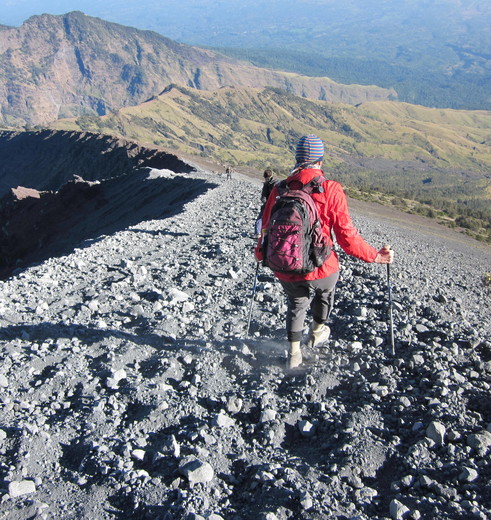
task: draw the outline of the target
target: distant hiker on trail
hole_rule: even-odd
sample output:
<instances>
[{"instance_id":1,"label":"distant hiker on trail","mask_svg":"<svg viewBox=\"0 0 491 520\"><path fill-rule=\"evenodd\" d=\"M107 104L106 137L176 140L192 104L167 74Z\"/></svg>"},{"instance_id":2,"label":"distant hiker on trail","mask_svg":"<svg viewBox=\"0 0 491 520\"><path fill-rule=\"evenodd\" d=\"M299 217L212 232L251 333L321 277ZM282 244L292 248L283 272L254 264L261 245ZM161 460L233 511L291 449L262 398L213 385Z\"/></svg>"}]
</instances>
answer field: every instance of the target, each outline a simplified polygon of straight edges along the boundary
<instances>
[{"instance_id":1,"label":"distant hiker on trail","mask_svg":"<svg viewBox=\"0 0 491 520\"><path fill-rule=\"evenodd\" d=\"M306 345L313 347L327 341L330 335L330 328L326 323L332 309L336 284L339 276L339 265L337 253L331 250L333 245L331 232L335 234L337 242L346 253L368 263L392 264L394 254L392 250L383 248L378 251L367 243L359 234L350 217L345 193L339 183L325 178L322 169L324 150L323 142L316 135L307 135L300 139L296 148L296 165L287 179L275 185L266 203L262 217L262 233L255 250L255 257L270 267L281 284L288 298L286 326L289 349L287 368L295 368L302 363L301 345L304 323L309 305L312 312L313 321L310 328ZM309 205L309 216L320 220L320 227L313 225L314 219L309 222L311 231L316 229L315 248L310 247L313 239L307 238L303 242L310 240L308 254L303 255L302 265L292 264L298 260L296 254L284 255L289 241L293 244L290 251L298 251L300 242L298 229L305 229L307 216L303 221L298 220L297 231L293 231L291 218L281 221L281 200L292 205L291 198L298 200L300 190L302 200L307 199L303 204ZM303 211L297 211L296 215L301 215ZM283 267L274 269L279 265Z\"/></svg>"},{"instance_id":2,"label":"distant hiker on trail","mask_svg":"<svg viewBox=\"0 0 491 520\"><path fill-rule=\"evenodd\" d=\"M268 198L273 188L276 183L272 169L266 169L263 174L264 180L261 193L261 207L256 222L255 227L256 235L260 235L262 227L261 223L262 221L262 215Z\"/></svg>"},{"instance_id":3,"label":"distant hiker on trail","mask_svg":"<svg viewBox=\"0 0 491 520\"><path fill-rule=\"evenodd\" d=\"M227 166L226 169L226 180L231 180L232 178L232 170L230 166Z\"/></svg>"},{"instance_id":4,"label":"distant hiker on trail","mask_svg":"<svg viewBox=\"0 0 491 520\"><path fill-rule=\"evenodd\" d=\"M272 169L266 169L263 174L264 180L261 195L261 202L263 209L269 196L272 191L274 186L276 183Z\"/></svg>"}]
</instances>

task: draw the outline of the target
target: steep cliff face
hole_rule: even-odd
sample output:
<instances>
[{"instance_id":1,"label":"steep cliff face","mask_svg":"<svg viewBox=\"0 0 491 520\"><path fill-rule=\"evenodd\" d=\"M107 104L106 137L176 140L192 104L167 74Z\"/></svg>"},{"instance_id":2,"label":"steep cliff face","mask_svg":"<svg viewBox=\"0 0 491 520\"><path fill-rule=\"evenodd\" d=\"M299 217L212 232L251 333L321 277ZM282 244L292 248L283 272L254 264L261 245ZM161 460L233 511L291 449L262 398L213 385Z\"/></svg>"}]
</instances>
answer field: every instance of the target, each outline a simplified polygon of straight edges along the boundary
<instances>
[{"instance_id":1,"label":"steep cliff face","mask_svg":"<svg viewBox=\"0 0 491 520\"><path fill-rule=\"evenodd\" d=\"M4 28L0 33L0 123L9 126L44 124L62 117L78 116L83 114L102 115L125 106L138 104L161 92L164 88L173 83L210 91L225 86L242 86L249 87L272 86L284 88L295 94L314 98L357 103L370 99L388 99L394 92L376 87L352 86L339 85L326 78L309 78L257 68L213 52L177 43L155 33L122 26L87 16L79 11L59 16L43 15L30 18L20 28Z\"/></svg>"}]
</instances>

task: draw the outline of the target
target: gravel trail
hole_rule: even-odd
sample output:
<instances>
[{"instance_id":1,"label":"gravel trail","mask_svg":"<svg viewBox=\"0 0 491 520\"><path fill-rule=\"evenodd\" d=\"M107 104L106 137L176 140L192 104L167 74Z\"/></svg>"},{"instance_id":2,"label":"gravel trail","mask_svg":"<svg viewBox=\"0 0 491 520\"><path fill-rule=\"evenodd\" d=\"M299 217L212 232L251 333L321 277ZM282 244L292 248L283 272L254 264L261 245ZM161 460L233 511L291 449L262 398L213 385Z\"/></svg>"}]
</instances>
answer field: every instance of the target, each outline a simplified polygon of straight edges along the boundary
<instances>
[{"instance_id":1,"label":"gravel trail","mask_svg":"<svg viewBox=\"0 0 491 520\"><path fill-rule=\"evenodd\" d=\"M176 215L169 206L163 219L143 221L120 232L85 241L73 253L29 267L0 284L0 482L0 519L168 520L193 519L273 520L300 519L491 519L491 331L490 292L482 284L483 274L491 271L490 249L476 247L378 216L352 213L360 232L376 248L389 241L397 255L391 271L396 352L392 357L389 341L386 266L367 264L341 254L342 271L331 323L332 339L324 348L306 352L307 362L299 370L285 371L285 298L270 272L260 268L249 337L245 336L255 269L253 229L261 190L258 183L237 175L230 181L208 171L183 175L182 205L192 178L208 180L218 185L188 203ZM154 176L181 177L167 172L153 171Z\"/></svg>"}]
</instances>

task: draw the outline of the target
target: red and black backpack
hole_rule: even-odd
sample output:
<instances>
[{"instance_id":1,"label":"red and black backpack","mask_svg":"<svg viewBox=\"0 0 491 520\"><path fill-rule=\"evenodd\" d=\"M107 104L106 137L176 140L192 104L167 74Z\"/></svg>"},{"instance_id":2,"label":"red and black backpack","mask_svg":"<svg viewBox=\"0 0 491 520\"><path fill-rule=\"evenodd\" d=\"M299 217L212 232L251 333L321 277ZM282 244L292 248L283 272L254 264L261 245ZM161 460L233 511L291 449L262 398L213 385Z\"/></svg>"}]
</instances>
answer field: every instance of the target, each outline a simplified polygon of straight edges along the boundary
<instances>
[{"instance_id":1,"label":"red and black backpack","mask_svg":"<svg viewBox=\"0 0 491 520\"><path fill-rule=\"evenodd\" d=\"M266 235L263 244L263 263L275 272L297 274L306 274L321 266L330 255L331 249L328 240L323 234L316 204L310 194L323 192L322 183L326 180L323 176L319 176L304 185L298 180L286 180L277 184L278 196L272 209Z\"/></svg>"}]
</instances>

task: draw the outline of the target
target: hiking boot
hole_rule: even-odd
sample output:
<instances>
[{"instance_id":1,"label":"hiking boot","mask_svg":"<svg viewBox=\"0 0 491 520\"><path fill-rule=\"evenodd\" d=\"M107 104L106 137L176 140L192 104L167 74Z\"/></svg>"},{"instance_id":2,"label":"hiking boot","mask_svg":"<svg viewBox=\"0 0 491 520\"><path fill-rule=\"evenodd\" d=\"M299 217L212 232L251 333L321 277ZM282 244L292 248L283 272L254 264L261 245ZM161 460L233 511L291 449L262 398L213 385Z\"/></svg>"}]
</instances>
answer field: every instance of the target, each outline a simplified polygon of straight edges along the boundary
<instances>
[{"instance_id":1,"label":"hiking boot","mask_svg":"<svg viewBox=\"0 0 491 520\"><path fill-rule=\"evenodd\" d=\"M286 367L287 365L287 369L297 368L302 362L302 354L300 346L300 341L290 341L290 347Z\"/></svg>"},{"instance_id":2,"label":"hiking boot","mask_svg":"<svg viewBox=\"0 0 491 520\"><path fill-rule=\"evenodd\" d=\"M302 363L302 354L301 350L299 350L294 353L288 355L287 364L287 369L292 369L297 367L301 365Z\"/></svg>"},{"instance_id":3,"label":"hiking boot","mask_svg":"<svg viewBox=\"0 0 491 520\"><path fill-rule=\"evenodd\" d=\"M322 344L327 342L330 336L330 329L328 325L324 324L319 324L315 323L310 327L309 334L306 345L309 347L316 347Z\"/></svg>"}]
</instances>

